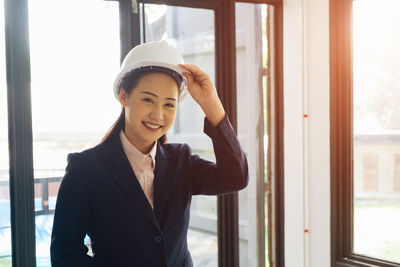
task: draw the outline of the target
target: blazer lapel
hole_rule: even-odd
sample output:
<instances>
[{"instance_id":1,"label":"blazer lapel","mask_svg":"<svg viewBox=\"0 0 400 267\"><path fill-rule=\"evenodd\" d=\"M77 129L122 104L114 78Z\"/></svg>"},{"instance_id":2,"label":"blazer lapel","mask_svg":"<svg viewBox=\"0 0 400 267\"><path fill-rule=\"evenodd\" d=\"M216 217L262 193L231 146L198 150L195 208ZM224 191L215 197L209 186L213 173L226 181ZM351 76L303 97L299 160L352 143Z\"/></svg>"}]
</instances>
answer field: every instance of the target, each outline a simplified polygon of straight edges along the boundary
<instances>
[{"instance_id":1,"label":"blazer lapel","mask_svg":"<svg viewBox=\"0 0 400 267\"><path fill-rule=\"evenodd\" d=\"M119 187L124 194L134 203L136 207L140 209L151 222L159 229L159 225L152 209L137 179L126 155L123 150L119 135L115 135L106 143L104 159L111 164L110 173L111 177Z\"/></svg>"},{"instance_id":2,"label":"blazer lapel","mask_svg":"<svg viewBox=\"0 0 400 267\"><path fill-rule=\"evenodd\" d=\"M167 200L171 190L173 186L174 177L172 177L170 160L170 156L165 147L158 142L157 148L156 159L156 163L154 173L154 193L155 211L158 221L160 221L161 216Z\"/></svg>"}]
</instances>

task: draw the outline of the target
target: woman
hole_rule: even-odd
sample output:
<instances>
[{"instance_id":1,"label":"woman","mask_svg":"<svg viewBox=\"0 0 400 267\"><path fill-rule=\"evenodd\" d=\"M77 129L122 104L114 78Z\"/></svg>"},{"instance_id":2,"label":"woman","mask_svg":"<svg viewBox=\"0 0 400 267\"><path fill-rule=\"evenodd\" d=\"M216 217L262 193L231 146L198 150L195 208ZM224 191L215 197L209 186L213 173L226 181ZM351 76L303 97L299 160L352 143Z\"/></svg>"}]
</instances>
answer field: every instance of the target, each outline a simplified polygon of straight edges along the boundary
<instances>
[{"instance_id":1,"label":"woman","mask_svg":"<svg viewBox=\"0 0 400 267\"><path fill-rule=\"evenodd\" d=\"M192 194L214 195L225 194L246 188L248 181L247 161L210 78L196 66L179 64L184 62L178 52L163 41L140 44L130 51L124 61L114 84L114 94L123 107L120 117L100 144L83 152L69 154L67 168L59 190L54 219L51 246L51 258L52 266L66 266L70 267L85 266L123 267L132 266L148 267L163 266L193 266L187 243L187 234ZM206 115L204 122L204 132L212 139L216 158L216 164L191 154L190 147L186 144L167 144L165 135L175 119L178 104L187 89ZM90 237L94 257L86 255L88 250L83 241L86 235Z\"/></svg>"}]
</instances>

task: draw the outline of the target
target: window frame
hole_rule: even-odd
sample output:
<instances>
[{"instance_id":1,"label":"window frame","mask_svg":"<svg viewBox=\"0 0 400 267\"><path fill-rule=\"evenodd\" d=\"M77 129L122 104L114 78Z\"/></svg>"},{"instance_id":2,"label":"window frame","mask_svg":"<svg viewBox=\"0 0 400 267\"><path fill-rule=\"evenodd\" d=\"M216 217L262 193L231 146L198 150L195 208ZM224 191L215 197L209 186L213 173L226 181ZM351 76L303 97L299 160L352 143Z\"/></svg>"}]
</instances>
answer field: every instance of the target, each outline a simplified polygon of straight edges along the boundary
<instances>
[{"instance_id":1,"label":"window frame","mask_svg":"<svg viewBox=\"0 0 400 267\"><path fill-rule=\"evenodd\" d=\"M352 18L352 6L353 0L330 0L330 119L331 137L330 141L331 161L331 266L342 267L360 266L399 267L400 263L396 263L359 254L352 252L353 236L353 129L353 77Z\"/></svg>"},{"instance_id":2,"label":"window frame","mask_svg":"<svg viewBox=\"0 0 400 267\"><path fill-rule=\"evenodd\" d=\"M8 120L9 158L10 197L12 252L12 266L16 267L31 266L36 266L35 227L34 192L32 133L32 120L30 86L30 60L29 37L28 4L27 0L14 1L12 0L5 0L4 4L5 20L6 62L7 98Z\"/></svg>"}]
</instances>

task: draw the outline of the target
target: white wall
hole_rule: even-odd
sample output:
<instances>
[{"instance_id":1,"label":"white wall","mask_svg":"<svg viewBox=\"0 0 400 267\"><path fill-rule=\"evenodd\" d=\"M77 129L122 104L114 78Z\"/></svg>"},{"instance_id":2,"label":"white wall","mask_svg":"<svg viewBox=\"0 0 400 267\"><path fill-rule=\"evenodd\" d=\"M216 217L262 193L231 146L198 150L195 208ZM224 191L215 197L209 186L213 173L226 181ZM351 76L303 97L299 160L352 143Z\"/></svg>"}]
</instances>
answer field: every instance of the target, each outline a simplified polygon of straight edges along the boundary
<instances>
[{"instance_id":1,"label":"white wall","mask_svg":"<svg viewBox=\"0 0 400 267\"><path fill-rule=\"evenodd\" d=\"M330 175L329 132L329 0L284 0L284 92L285 128L284 132L285 152L285 267L321 267L330 266ZM303 114L308 114L308 118L303 118ZM308 229L310 233L304 233L304 229Z\"/></svg>"}]
</instances>

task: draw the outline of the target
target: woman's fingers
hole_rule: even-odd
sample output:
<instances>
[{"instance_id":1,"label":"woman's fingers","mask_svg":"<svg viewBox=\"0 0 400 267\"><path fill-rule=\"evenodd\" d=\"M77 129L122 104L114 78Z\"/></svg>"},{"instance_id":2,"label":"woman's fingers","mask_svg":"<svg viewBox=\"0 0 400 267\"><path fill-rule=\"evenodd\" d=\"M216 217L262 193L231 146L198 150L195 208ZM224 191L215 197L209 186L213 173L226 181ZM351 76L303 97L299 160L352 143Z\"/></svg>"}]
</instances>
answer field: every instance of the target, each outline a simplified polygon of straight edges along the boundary
<instances>
[{"instance_id":1,"label":"woman's fingers","mask_svg":"<svg viewBox=\"0 0 400 267\"><path fill-rule=\"evenodd\" d=\"M189 73L184 73L181 75L184 75L186 77L188 86L188 89L191 89L192 86L194 81L193 78L193 76Z\"/></svg>"},{"instance_id":2,"label":"woman's fingers","mask_svg":"<svg viewBox=\"0 0 400 267\"><path fill-rule=\"evenodd\" d=\"M191 93L194 88L192 87L197 87L197 86L202 89L203 85L203 82L200 80L201 78L198 73L199 73L199 69L198 68L196 69L194 65L187 65L179 64L179 66L180 66L186 70L188 71L181 74L184 75L187 79L188 85L188 89ZM205 80L204 77L203 80Z\"/></svg>"},{"instance_id":3,"label":"woman's fingers","mask_svg":"<svg viewBox=\"0 0 400 267\"><path fill-rule=\"evenodd\" d=\"M203 82L209 79L208 75L201 70L200 68L195 65L185 64L180 64L178 65L186 70L187 70L194 76L195 80L200 81L198 82Z\"/></svg>"},{"instance_id":4,"label":"woman's fingers","mask_svg":"<svg viewBox=\"0 0 400 267\"><path fill-rule=\"evenodd\" d=\"M211 124L215 126L224 118L225 112L221 102L216 91L215 87L212 82L208 75L202 71L198 66L192 65L179 64L179 66L188 71L183 73L188 80L188 89L193 98L200 106L203 110Z\"/></svg>"},{"instance_id":5,"label":"woman's fingers","mask_svg":"<svg viewBox=\"0 0 400 267\"><path fill-rule=\"evenodd\" d=\"M191 71L189 72L198 73L203 73L196 65L186 64L177 64L181 67L185 69Z\"/></svg>"},{"instance_id":6,"label":"woman's fingers","mask_svg":"<svg viewBox=\"0 0 400 267\"><path fill-rule=\"evenodd\" d=\"M184 68L188 72L183 72L182 76L183 75L187 78L188 86L188 90L192 96L196 101L196 102L200 104L205 102L212 98L216 95L216 90L209 76L205 73L198 67L194 65L179 64L180 67Z\"/></svg>"}]
</instances>

